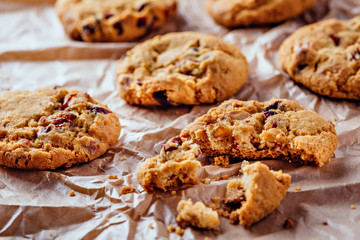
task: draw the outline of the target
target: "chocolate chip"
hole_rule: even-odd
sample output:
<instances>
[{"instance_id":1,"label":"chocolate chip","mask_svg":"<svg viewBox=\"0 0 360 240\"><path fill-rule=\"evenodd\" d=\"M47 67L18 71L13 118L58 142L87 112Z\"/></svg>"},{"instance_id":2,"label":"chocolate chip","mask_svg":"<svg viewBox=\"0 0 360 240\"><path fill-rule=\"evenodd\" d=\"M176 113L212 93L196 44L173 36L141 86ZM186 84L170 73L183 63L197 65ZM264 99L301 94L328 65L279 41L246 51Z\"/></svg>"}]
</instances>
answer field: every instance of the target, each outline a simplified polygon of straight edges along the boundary
<instances>
[{"instance_id":1,"label":"chocolate chip","mask_svg":"<svg viewBox=\"0 0 360 240\"><path fill-rule=\"evenodd\" d=\"M329 36L333 41L336 46L339 46L340 42L340 38L337 36L333 34L330 34Z\"/></svg>"},{"instance_id":2,"label":"chocolate chip","mask_svg":"<svg viewBox=\"0 0 360 240\"><path fill-rule=\"evenodd\" d=\"M114 14L108 13L105 14L105 19L108 19L114 16Z\"/></svg>"},{"instance_id":3,"label":"chocolate chip","mask_svg":"<svg viewBox=\"0 0 360 240\"><path fill-rule=\"evenodd\" d=\"M119 35L123 34L123 30L122 23L120 22L116 22L113 26L116 30L117 28L118 34Z\"/></svg>"},{"instance_id":4,"label":"chocolate chip","mask_svg":"<svg viewBox=\"0 0 360 240\"><path fill-rule=\"evenodd\" d=\"M272 109L278 109L279 107L279 103L282 103L279 101L275 101L275 102L271 104L265 108L264 107L264 112L268 111Z\"/></svg>"},{"instance_id":5,"label":"chocolate chip","mask_svg":"<svg viewBox=\"0 0 360 240\"><path fill-rule=\"evenodd\" d=\"M89 109L91 110L89 111L97 113L108 114L112 112L102 107L93 107Z\"/></svg>"},{"instance_id":6,"label":"chocolate chip","mask_svg":"<svg viewBox=\"0 0 360 240\"><path fill-rule=\"evenodd\" d=\"M141 12L145 7L149 5L148 3L145 3L139 6L141 7L138 8L138 12Z\"/></svg>"},{"instance_id":7,"label":"chocolate chip","mask_svg":"<svg viewBox=\"0 0 360 240\"><path fill-rule=\"evenodd\" d=\"M193 76L193 75L192 71L187 71L183 73L186 75Z\"/></svg>"},{"instance_id":8,"label":"chocolate chip","mask_svg":"<svg viewBox=\"0 0 360 240\"><path fill-rule=\"evenodd\" d=\"M193 47L192 50L196 52L199 52L199 49L197 47Z\"/></svg>"},{"instance_id":9,"label":"chocolate chip","mask_svg":"<svg viewBox=\"0 0 360 240\"><path fill-rule=\"evenodd\" d=\"M142 17L138 19L137 23L137 27L142 27L146 26L146 19L148 18L144 17Z\"/></svg>"},{"instance_id":10,"label":"chocolate chip","mask_svg":"<svg viewBox=\"0 0 360 240\"><path fill-rule=\"evenodd\" d=\"M166 91L158 91L153 93L153 98L161 105L165 106L169 106L170 104L166 95Z\"/></svg>"},{"instance_id":11,"label":"chocolate chip","mask_svg":"<svg viewBox=\"0 0 360 240\"><path fill-rule=\"evenodd\" d=\"M95 33L95 27L93 25L87 24L88 25L84 25L83 28L83 32L88 35L91 35Z\"/></svg>"}]
</instances>

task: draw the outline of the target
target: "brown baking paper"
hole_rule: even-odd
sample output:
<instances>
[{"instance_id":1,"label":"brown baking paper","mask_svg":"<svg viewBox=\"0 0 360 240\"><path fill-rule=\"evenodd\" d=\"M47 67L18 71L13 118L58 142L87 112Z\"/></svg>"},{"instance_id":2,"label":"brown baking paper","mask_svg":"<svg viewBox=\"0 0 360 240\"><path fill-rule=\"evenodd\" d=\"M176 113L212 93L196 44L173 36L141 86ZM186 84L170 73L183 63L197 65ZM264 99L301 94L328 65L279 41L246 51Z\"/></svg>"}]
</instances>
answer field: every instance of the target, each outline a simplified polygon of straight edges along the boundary
<instances>
[{"instance_id":1,"label":"brown baking paper","mask_svg":"<svg viewBox=\"0 0 360 240\"><path fill-rule=\"evenodd\" d=\"M146 158L157 154L165 140L176 135L197 116L206 112L211 106L182 107L165 109L150 109L128 105L117 94L118 88L115 78L116 59L137 43L88 43L72 41L66 36L53 8L54 1L28 0L2 0L0 4L0 90L34 90L41 87L59 85L67 88L86 91L96 99L108 105L118 116L122 125L121 135L117 143L103 156L89 163L55 171L22 171L0 167L0 236L21 238L49 239L180 239L175 233L169 234L166 229L169 224L176 225L176 205L182 199L201 200L208 204L213 196L223 197L227 180L212 182L208 185L201 184L178 192L174 195L167 193L146 194L136 180L136 170L139 163ZM231 225L229 220L221 217L221 228L217 231L205 231L188 227L182 237L186 239L202 239L206 236L215 239L358 239L360 234L360 102L333 100L319 96L296 84L280 69L277 57L277 50L283 40L300 26L332 17L348 19L360 13L360 0L319 0L315 7L298 17L280 24L261 28L242 28L230 30L215 24L206 12L203 0L179 0L178 15L163 27L145 38L173 31L196 31L216 35L238 46L246 56L250 66L250 74L246 83L234 97L238 99L266 101L273 97L295 99L307 109L314 110L335 124L339 139L339 146L332 161L321 168L294 164L273 160L262 161L274 170L282 170L292 176L292 183L286 196L278 208L267 217L249 229L245 229L240 225ZM211 165L205 160L199 178L237 175L241 162L226 168ZM136 193L121 195L121 186L134 185ZM292 219L295 224L291 229L284 229L283 225L286 219ZM117 175L119 179L109 179L108 175ZM70 190L75 191L75 196L69 197ZM294 187L301 187L297 192Z\"/></svg>"}]
</instances>

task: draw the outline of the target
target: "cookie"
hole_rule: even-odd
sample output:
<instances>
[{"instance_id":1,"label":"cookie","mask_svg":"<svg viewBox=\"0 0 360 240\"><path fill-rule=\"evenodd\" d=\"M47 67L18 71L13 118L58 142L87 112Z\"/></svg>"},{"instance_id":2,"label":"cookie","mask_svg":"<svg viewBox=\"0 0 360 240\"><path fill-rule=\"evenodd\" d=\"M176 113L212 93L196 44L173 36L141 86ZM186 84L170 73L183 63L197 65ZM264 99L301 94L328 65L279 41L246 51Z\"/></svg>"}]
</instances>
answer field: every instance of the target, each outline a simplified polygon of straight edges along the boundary
<instances>
[{"instance_id":1,"label":"cookie","mask_svg":"<svg viewBox=\"0 0 360 240\"><path fill-rule=\"evenodd\" d=\"M242 168L243 176L239 179L230 180L227 186L225 199L224 202L234 208L230 215L230 219L232 223L239 223L247 227L249 227L262 219L268 215L278 207L286 194L291 182L291 176L280 171L271 171L266 165L259 162L251 164L243 164Z\"/></svg>"},{"instance_id":2,"label":"cookie","mask_svg":"<svg viewBox=\"0 0 360 240\"><path fill-rule=\"evenodd\" d=\"M220 225L220 221L219 218L218 213L210 208L206 207L201 201L196 202L194 205L190 199L188 200L181 200L178 204L177 208L178 214L176 218L176 222L182 223L186 225L190 225L194 227L205 229L218 229Z\"/></svg>"},{"instance_id":3,"label":"cookie","mask_svg":"<svg viewBox=\"0 0 360 240\"><path fill-rule=\"evenodd\" d=\"M73 90L69 91L60 87L48 87L33 92L27 91L8 91L0 94L0 165L13 168L46 170L61 167L70 167L74 164L91 161L105 153L111 146L115 144L119 136L121 127L118 118L105 106L91 98L87 93Z\"/></svg>"},{"instance_id":4,"label":"cookie","mask_svg":"<svg viewBox=\"0 0 360 240\"><path fill-rule=\"evenodd\" d=\"M118 62L117 69L117 80L120 85L120 96L131 104L149 106L190 105L207 104L226 99L236 93L244 83L248 74L248 65L246 59L237 47L214 36L191 32L183 32L181 33L172 33L156 37L138 45L134 48L127 52L125 56Z\"/></svg>"},{"instance_id":5,"label":"cookie","mask_svg":"<svg viewBox=\"0 0 360 240\"><path fill-rule=\"evenodd\" d=\"M197 170L202 166L197 160L201 153L206 156L214 158L213 164L225 166L229 164L229 157L243 159L281 159L321 166L330 161L337 147L338 140L334 125L315 112L303 109L296 101L281 99L273 99L267 102L243 101L231 99L209 110L208 113L198 118L182 130L179 136L170 139L165 143L158 156L147 159L140 164L137 175L138 181L146 191L151 192L157 189L166 190L175 190L186 187L190 184L198 184Z\"/></svg>"},{"instance_id":6,"label":"cookie","mask_svg":"<svg viewBox=\"0 0 360 240\"><path fill-rule=\"evenodd\" d=\"M348 21L342 21L334 19L327 20L302 27L295 32L282 43L279 50L279 60L282 67L290 76L293 80L303 85L316 93L333 98L360 100L360 15Z\"/></svg>"},{"instance_id":7,"label":"cookie","mask_svg":"<svg viewBox=\"0 0 360 240\"><path fill-rule=\"evenodd\" d=\"M301 14L306 10L310 8L315 4L316 0L206 0L206 9L216 22L225 26L230 27L257 25L276 23L289 19Z\"/></svg>"},{"instance_id":8,"label":"cookie","mask_svg":"<svg viewBox=\"0 0 360 240\"><path fill-rule=\"evenodd\" d=\"M65 31L72 39L90 42L112 42L131 41L143 36L152 30L161 27L170 18L176 13L177 4L177 0L119 0L115 1L111 0L58 0L55 6L58 15L64 27Z\"/></svg>"}]
</instances>

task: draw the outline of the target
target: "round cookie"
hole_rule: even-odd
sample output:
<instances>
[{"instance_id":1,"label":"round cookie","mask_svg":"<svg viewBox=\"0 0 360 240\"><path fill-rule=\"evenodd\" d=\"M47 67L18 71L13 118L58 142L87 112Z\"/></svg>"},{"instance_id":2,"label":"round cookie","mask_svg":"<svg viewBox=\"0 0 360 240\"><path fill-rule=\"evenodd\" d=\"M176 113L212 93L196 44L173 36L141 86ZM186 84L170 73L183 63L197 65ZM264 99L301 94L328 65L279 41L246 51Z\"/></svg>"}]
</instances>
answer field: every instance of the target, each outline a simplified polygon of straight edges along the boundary
<instances>
[{"instance_id":1,"label":"round cookie","mask_svg":"<svg viewBox=\"0 0 360 240\"><path fill-rule=\"evenodd\" d=\"M117 80L120 85L120 96L125 99L128 103L137 105L152 106L160 105L167 106L208 104L226 99L236 93L244 83L248 74L248 65L246 59L238 48L234 45L214 36L191 32L183 32L181 33L171 33L161 36L157 36L136 46L127 52L125 56L119 60L117 67Z\"/></svg>"},{"instance_id":2,"label":"round cookie","mask_svg":"<svg viewBox=\"0 0 360 240\"><path fill-rule=\"evenodd\" d=\"M170 18L175 14L177 5L177 0L111 0L58 0L55 6L57 12L67 34L72 38L76 40L81 40L89 42L112 42L129 41L134 40L163 25Z\"/></svg>"},{"instance_id":3,"label":"round cookie","mask_svg":"<svg viewBox=\"0 0 360 240\"><path fill-rule=\"evenodd\" d=\"M117 140L120 134L120 124L118 118L105 106L94 100L86 93L74 90L70 91L60 87L49 87L32 92L28 91L8 91L0 94L0 165L13 168L26 169L37 169L41 170L54 169L62 166L69 167L76 163L87 162L92 160L104 154Z\"/></svg>"},{"instance_id":4,"label":"round cookie","mask_svg":"<svg viewBox=\"0 0 360 240\"><path fill-rule=\"evenodd\" d=\"M349 99L360 100L360 15L346 22L334 19L324 21L305 26L299 29L284 41L279 50L279 58L282 68L297 82L319 94L334 98Z\"/></svg>"},{"instance_id":5,"label":"round cookie","mask_svg":"<svg viewBox=\"0 0 360 240\"><path fill-rule=\"evenodd\" d=\"M207 10L216 22L225 26L231 27L268 24L280 22L294 17L300 14L314 5L317 0L206 0L206 4Z\"/></svg>"}]
</instances>

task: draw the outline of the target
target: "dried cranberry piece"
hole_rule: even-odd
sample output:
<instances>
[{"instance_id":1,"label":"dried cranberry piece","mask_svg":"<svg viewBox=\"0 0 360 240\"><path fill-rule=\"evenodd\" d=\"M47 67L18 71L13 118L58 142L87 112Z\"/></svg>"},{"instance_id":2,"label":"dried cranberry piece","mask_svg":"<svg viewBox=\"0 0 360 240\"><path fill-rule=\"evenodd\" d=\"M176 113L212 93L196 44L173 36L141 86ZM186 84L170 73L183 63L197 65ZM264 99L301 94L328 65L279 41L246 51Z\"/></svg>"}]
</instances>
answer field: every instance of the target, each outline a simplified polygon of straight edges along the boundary
<instances>
[{"instance_id":1,"label":"dried cranberry piece","mask_svg":"<svg viewBox=\"0 0 360 240\"><path fill-rule=\"evenodd\" d=\"M183 73L186 75L193 76L193 75L192 71L187 71Z\"/></svg>"},{"instance_id":2,"label":"dried cranberry piece","mask_svg":"<svg viewBox=\"0 0 360 240\"><path fill-rule=\"evenodd\" d=\"M93 107L91 108L90 109L91 112L99 113L108 114L112 112L104 108L100 107Z\"/></svg>"},{"instance_id":3,"label":"dried cranberry piece","mask_svg":"<svg viewBox=\"0 0 360 240\"><path fill-rule=\"evenodd\" d=\"M47 133L51 131L52 130L52 126L48 126L48 127L42 129L43 132Z\"/></svg>"},{"instance_id":4,"label":"dried cranberry piece","mask_svg":"<svg viewBox=\"0 0 360 240\"><path fill-rule=\"evenodd\" d=\"M70 96L67 100L60 108L60 110L65 110L68 106L69 103L73 97L77 95L78 94L74 94L70 95Z\"/></svg>"},{"instance_id":5,"label":"dried cranberry piece","mask_svg":"<svg viewBox=\"0 0 360 240\"><path fill-rule=\"evenodd\" d=\"M268 111L272 109L278 109L279 107L279 103L282 103L279 101L275 101L275 102L268 106L264 109L264 112Z\"/></svg>"},{"instance_id":6,"label":"dried cranberry piece","mask_svg":"<svg viewBox=\"0 0 360 240\"><path fill-rule=\"evenodd\" d=\"M181 137L179 136L175 137L171 140L172 143L176 143L176 146L174 145L169 146L166 144L163 145L163 147L165 151L165 152L174 150L178 148L178 147L182 145L183 142L182 141Z\"/></svg>"},{"instance_id":7,"label":"dried cranberry piece","mask_svg":"<svg viewBox=\"0 0 360 240\"><path fill-rule=\"evenodd\" d=\"M196 52L199 52L199 49L197 47L193 47L192 50Z\"/></svg>"},{"instance_id":8,"label":"dried cranberry piece","mask_svg":"<svg viewBox=\"0 0 360 240\"><path fill-rule=\"evenodd\" d=\"M277 126L277 122L273 122L272 124L272 128L277 128L278 124Z\"/></svg>"},{"instance_id":9,"label":"dried cranberry piece","mask_svg":"<svg viewBox=\"0 0 360 240\"><path fill-rule=\"evenodd\" d=\"M77 116L71 113L63 112L60 116L53 119L53 124L57 126L62 124L65 123L70 123L68 124L72 125L72 119L73 121L76 117Z\"/></svg>"},{"instance_id":10,"label":"dried cranberry piece","mask_svg":"<svg viewBox=\"0 0 360 240\"><path fill-rule=\"evenodd\" d=\"M360 50L358 49L356 49L354 53L352 55L350 60L355 60L360 59Z\"/></svg>"},{"instance_id":11,"label":"dried cranberry piece","mask_svg":"<svg viewBox=\"0 0 360 240\"><path fill-rule=\"evenodd\" d=\"M300 72L301 71L309 65L305 64L301 64L303 65L298 65L297 68Z\"/></svg>"},{"instance_id":12,"label":"dried cranberry piece","mask_svg":"<svg viewBox=\"0 0 360 240\"><path fill-rule=\"evenodd\" d=\"M108 19L114 16L114 14L108 13L105 14L105 19Z\"/></svg>"},{"instance_id":13,"label":"dried cranberry piece","mask_svg":"<svg viewBox=\"0 0 360 240\"><path fill-rule=\"evenodd\" d=\"M95 33L95 27L93 25L87 24L88 25L84 25L83 28L83 32L88 35L91 35Z\"/></svg>"},{"instance_id":14,"label":"dried cranberry piece","mask_svg":"<svg viewBox=\"0 0 360 240\"><path fill-rule=\"evenodd\" d=\"M140 12L146 7L150 4L147 3L145 3L139 6L141 7L138 8L138 12Z\"/></svg>"},{"instance_id":15,"label":"dried cranberry piece","mask_svg":"<svg viewBox=\"0 0 360 240\"><path fill-rule=\"evenodd\" d=\"M113 26L116 30L117 28L118 34L119 35L123 34L123 30L122 23L120 22L116 22Z\"/></svg>"},{"instance_id":16,"label":"dried cranberry piece","mask_svg":"<svg viewBox=\"0 0 360 240\"><path fill-rule=\"evenodd\" d=\"M336 46L339 46L340 42L340 38L337 36L333 34L330 34L329 36L333 41Z\"/></svg>"},{"instance_id":17,"label":"dried cranberry piece","mask_svg":"<svg viewBox=\"0 0 360 240\"><path fill-rule=\"evenodd\" d=\"M273 111L266 111L264 112L265 118L267 118L271 116L278 114L277 113Z\"/></svg>"},{"instance_id":18,"label":"dried cranberry piece","mask_svg":"<svg viewBox=\"0 0 360 240\"><path fill-rule=\"evenodd\" d=\"M166 91L158 91L153 93L153 98L161 105L165 106L169 106L170 104L166 95Z\"/></svg>"},{"instance_id":19,"label":"dried cranberry piece","mask_svg":"<svg viewBox=\"0 0 360 240\"><path fill-rule=\"evenodd\" d=\"M147 18L145 17L140 17L137 22L137 27L143 27L147 24L146 23Z\"/></svg>"},{"instance_id":20,"label":"dried cranberry piece","mask_svg":"<svg viewBox=\"0 0 360 240\"><path fill-rule=\"evenodd\" d=\"M183 142L180 136L176 136L178 137L174 137L172 140L173 143L177 143L179 147L180 146L181 146Z\"/></svg>"}]
</instances>

